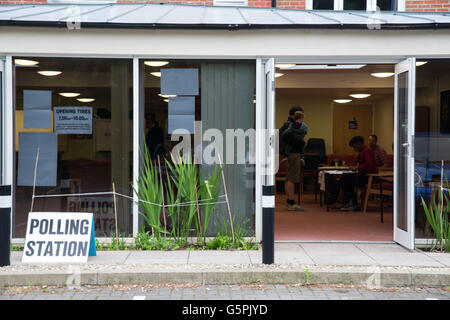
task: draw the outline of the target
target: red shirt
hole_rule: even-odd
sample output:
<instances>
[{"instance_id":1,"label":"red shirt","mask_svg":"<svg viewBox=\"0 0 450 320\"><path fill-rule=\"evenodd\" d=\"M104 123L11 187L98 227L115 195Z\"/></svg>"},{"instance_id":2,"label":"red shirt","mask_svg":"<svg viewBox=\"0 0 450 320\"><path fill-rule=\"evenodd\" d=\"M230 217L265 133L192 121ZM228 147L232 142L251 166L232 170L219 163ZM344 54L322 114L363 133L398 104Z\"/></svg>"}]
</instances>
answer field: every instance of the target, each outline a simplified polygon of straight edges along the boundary
<instances>
[{"instance_id":1,"label":"red shirt","mask_svg":"<svg viewBox=\"0 0 450 320\"><path fill-rule=\"evenodd\" d=\"M363 146L363 150L359 153L358 157L358 161L359 165L358 168L361 173L366 174L373 173L377 173L378 171L375 161L375 156L373 150L367 146Z\"/></svg>"}]
</instances>

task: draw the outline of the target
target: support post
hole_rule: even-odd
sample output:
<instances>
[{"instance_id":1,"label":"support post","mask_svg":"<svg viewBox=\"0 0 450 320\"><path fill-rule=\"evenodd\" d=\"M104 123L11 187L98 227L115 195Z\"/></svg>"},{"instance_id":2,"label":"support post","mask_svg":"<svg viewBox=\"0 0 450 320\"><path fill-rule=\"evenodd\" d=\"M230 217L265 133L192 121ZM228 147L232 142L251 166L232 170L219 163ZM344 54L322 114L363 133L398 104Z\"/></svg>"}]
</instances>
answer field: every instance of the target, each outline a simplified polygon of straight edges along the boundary
<instances>
[{"instance_id":1,"label":"support post","mask_svg":"<svg viewBox=\"0 0 450 320\"><path fill-rule=\"evenodd\" d=\"M262 256L263 264L274 264L274 221L275 199L274 186L272 185L270 186L263 186L262 197Z\"/></svg>"},{"instance_id":2,"label":"support post","mask_svg":"<svg viewBox=\"0 0 450 320\"><path fill-rule=\"evenodd\" d=\"M12 206L11 185L4 185L0 187L0 267L6 266L10 265L11 243L11 210Z\"/></svg>"}]
</instances>

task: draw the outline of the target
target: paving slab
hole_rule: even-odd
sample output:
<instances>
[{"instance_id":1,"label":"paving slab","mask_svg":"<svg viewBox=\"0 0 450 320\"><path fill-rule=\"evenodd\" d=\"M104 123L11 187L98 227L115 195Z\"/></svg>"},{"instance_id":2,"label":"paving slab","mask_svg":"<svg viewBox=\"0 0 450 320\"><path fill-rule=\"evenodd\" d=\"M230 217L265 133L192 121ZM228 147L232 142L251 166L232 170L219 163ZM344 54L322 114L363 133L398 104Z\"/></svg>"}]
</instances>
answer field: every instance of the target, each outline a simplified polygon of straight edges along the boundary
<instances>
[{"instance_id":1,"label":"paving slab","mask_svg":"<svg viewBox=\"0 0 450 320\"><path fill-rule=\"evenodd\" d=\"M286 248L280 248L277 246L275 246L274 261L275 264L293 264L291 263L299 264L303 264L307 265L314 264L314 261L309 257L305 251L301 246L297 245L292 247L292 249ZM248 252L249 256L252 264L262 264L262 250L252 250Z\"/></svg>"},{"instance_id":2,"label":"paving slab","mask_svg":"<svg viewBox=\"0 0 450 320\"><path fill-rule=\"evenodd\" d=\"M448 267L450 267L450 253L427 252L423 252L423 254Z\"/></svg>"},{"instance_id":3,"label":"paving slab","mask_svg":"<svg viewBox=\"0 0 450 320\"><path fill-rule=\"evenodd\" d=\"M168 265L176 264L174 265L183 264L187 264L190 251L185 250L175 251L130 251L128 256L124 263L127 264L170 264Z\"/></svg>"},{"instance_id":4,"label":"paving slab","mask_svg":"<svg viewBox=\"0 0 450 320\"><path fill-rule=\"evenodd\" d=\"M353 244L325 243L304 243L300 245L305 251L309 257L313 260L315 264L334 265L377 265L377 262L370 257Z\"/></svg>"},{"instance_id":5,"label":"paving slab","mask_svg":"<svg viewBox=\"0 0 450 320\"><path fill-rule=\"evenodd\" d=\"M227 265L234 264L251 264L251 261L247 251L244 250L240 251L224 251L220 250L208 251L190 251L189 259L187 264L223 264Z\"/></svg>"}]
</instances>

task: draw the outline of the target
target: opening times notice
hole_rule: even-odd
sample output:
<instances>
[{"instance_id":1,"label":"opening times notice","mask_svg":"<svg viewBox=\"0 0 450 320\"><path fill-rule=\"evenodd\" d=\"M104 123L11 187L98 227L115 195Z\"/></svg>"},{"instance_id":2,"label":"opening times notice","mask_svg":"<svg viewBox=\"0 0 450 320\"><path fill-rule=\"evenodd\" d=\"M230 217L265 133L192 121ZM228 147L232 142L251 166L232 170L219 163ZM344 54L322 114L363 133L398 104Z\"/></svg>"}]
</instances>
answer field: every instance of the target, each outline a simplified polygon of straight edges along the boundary
<instances>
[{"instance_id":1,"label":"opening times notice","mask_svg":"<svg viewBox=\"0 0 450 320\"><path fill-rule=\"evenodd\" d=\"M54 122L55 132L59 134L92 134L92 107L65 106L63 107L54 107Z\"/></svg>"}]
</instances>

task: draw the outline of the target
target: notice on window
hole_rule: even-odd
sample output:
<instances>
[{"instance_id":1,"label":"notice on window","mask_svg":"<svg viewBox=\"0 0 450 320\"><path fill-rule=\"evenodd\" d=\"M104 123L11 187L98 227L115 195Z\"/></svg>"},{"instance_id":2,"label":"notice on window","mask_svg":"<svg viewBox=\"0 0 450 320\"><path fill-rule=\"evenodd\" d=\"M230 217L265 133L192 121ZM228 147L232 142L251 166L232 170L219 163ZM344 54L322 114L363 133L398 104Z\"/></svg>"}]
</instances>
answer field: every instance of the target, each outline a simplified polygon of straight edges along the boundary
<instances>
[{"instance_id":1,"label":"notice on window","mask_svg":"<svg viewBox=\"0 0 450 320\"><path fill-rule=\"evenodd\" d=\"M28 220L24 252L22 259L22 263L86 263L90 252L91 242L95 243L95 236L92 229L93 213L59 212L30 212L28 216Z\"/></svg>"},{"instance_id":2,"label":"notice on window","mask_svg":"<svg viewBox=\"0 0 450 320\"><path fill-rule=\"evenodd\" d=\"M24 103L23 101L24 115L24 129L51 129L52 125L51 96L52 92L47 90L24 90L23 93Z\"/></svg>"},{"instance_id":3,"label":"notice on window","mask_svg":"<svg viewBox=\"0 0 450 320\"><path fill-rule=\"evenodd\" d=\"M168 131L171 135L175 130L180 129L184 129L192 134L194 133L195 115L195 96L176 96L178 97L169 98L168 115Z\"/></svg>"},{"instance_id":4,"label":"notice on window","mask_svg":"<svg viewBox=\"0 0 450 320\"><path fill-rule=\"evenodd\" d=\"M199 80L198 69L192 68L162 68L161 71L161 94L166 95L175 95L194 96L199 94Z\"/></svg>"},{"instance_id":5,"label":"notice on window","mask_svg":"<svg viewBox=\"0 0 450 320\"><path fill-rule=\"evenodd\" d=\"M56 186L57 178L57 134L51 133L29 132L20 132L19 137L18 175L17 181L17 185L22 186L33 186L34 182L34 172L36 164L37 152L39 147L39 158L36 173L36 186Z\"/></svg>"},{"instance_id":6,"label":"notice on window","mask_svg":"<svg viewBox=\"0 0 450 320\"><path fill-rule=\"evenodd\" d=\"M92 134L92 107L65 106L63 107L54 107L54 122L55 132L59 134Z\"/></svg>"}]
</instances>

